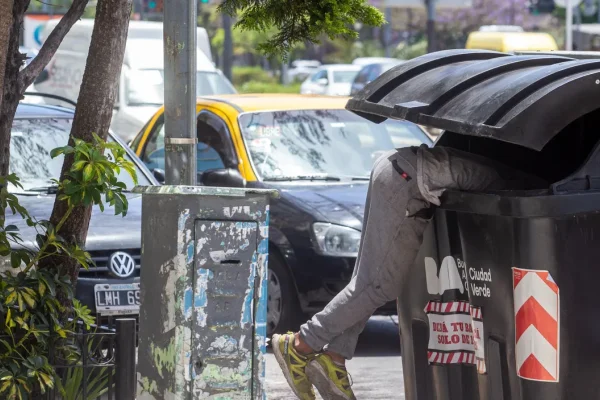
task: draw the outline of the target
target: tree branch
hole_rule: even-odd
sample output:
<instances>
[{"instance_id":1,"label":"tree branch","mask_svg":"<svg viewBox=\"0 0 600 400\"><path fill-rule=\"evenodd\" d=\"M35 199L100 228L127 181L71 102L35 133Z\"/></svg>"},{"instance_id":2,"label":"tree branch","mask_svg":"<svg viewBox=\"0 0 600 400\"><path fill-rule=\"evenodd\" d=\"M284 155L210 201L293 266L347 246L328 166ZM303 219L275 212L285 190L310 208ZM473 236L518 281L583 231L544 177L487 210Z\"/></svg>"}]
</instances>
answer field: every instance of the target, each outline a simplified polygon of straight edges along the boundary
<instances>
[{"instance_id":1,"label":"tree branch","mask_svg":"<svg viewBox=\"0 0 600 400\"><path fill-rule=\"evenodd\" d=\"M64 38L71 28L81 17L88 3L88 0L74 0L71 6L45 41L38 54L26 68L19 73L19 86L22 95L25 91L34 81L50 61Z\"/></svg>"}]
</instances>

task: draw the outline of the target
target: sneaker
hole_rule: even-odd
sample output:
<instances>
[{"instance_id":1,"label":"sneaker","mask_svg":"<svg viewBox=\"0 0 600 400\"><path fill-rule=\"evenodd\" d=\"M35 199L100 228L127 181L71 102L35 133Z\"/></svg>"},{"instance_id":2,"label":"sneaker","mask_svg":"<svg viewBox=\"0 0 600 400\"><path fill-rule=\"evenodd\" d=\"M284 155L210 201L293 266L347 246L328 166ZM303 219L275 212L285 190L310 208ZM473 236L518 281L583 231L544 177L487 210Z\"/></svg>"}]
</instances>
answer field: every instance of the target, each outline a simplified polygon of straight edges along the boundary
<instances>
[{"instance_id":1,"label":"sneaker","mask_svg":"<svg viewBox=\"0 0 600 400\"><path fill-rule=\"evenodd\" d=\"M295 338L294 333L289 333L285 335L274 334L271 342L274 354L289 385L297 397L302 400L315 400L315 394L312 385L309 381L305 372L305 368L312 357L308 356L303 356L296 352L293 346Z\"/></svg>"},{"instance_id":2,"label":"sneaker","mask_svg":"<svg viewBox=\"0 0 600 400\"><path fill-rule=\"evenodd\" d=\"M316 387L324 400L357 400L351 388L350 377L345 367L335 363L328 354L320 354L310 362L306 368L306 373L310 382Z\"/></svg>"}]
</instances>

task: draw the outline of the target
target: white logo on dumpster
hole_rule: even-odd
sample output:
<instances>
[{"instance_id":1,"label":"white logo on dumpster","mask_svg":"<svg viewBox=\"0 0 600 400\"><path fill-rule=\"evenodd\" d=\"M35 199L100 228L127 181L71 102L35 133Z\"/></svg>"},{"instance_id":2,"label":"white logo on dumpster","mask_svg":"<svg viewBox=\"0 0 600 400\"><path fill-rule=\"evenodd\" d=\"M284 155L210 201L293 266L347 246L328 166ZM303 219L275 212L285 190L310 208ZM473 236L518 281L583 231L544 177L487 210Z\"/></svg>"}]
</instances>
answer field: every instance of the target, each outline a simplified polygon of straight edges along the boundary
<instances>
[{"instance_id":1,"label":"white logo on dumpster","mask_svg":"<svg viewBox=\"0 0 600 400\"><path fill-rule=\"evenodd\" d=\"M459 290L461 294L465 291L456 261L452 256L448 256L443 259L439 273L439 277L436 261L430 257L425 257L424 261L425 265L427 285L428 293L432 295L442 295L445 291L454 289Z\"/></svg>"}]
</instances>

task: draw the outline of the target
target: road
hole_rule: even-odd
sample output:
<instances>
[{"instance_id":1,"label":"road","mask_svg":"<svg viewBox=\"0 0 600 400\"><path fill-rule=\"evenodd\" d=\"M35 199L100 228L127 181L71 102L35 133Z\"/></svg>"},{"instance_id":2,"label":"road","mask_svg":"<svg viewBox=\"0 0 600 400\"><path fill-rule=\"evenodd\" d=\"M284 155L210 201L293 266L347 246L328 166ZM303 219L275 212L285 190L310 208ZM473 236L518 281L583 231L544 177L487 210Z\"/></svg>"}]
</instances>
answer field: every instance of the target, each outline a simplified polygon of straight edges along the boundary
<instances>
[{"instance_id":1,"label":"road","mask_svg":"<svg viewBox=\"0 0 600 400\"><path fill-rule=\"evenodd\" d=\"M398 332L397 327L388 317L374 317L369 322L359 341L356 356L348 363L347 367L354 383L352 387L358 400L371 400L380 399L391 400L396 399L405 400ZM296 399L288 385L273 355L270 352L267 356L266 371L266 381L268 400L292 400Z\"/></svg>"}]
</instances>

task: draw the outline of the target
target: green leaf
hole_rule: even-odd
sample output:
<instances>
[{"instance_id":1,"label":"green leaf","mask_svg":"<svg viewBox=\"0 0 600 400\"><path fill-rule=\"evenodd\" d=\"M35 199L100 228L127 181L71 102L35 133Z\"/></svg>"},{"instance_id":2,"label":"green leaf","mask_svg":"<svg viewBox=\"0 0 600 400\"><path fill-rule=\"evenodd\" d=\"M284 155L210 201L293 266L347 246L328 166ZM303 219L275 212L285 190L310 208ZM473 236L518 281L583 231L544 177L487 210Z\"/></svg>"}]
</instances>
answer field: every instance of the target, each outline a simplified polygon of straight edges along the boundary
<instances>
[{"instance_id":1,"label":"green leaf","mask_svg":"<svg viewBox=\"0 0 600 400\"><path fill-rule=\"evenodd\" d=\"M20 253L16 252L18 251L13 251L11 254L11 267L13 268L17 268L21 266L21 258Z\"/></svg>"},{"instance_id":2,"label":"green leaf","mask_svg":"<svg viewBox=\"0 0 600 400\"><path fill-rule=\"evenodd\" d=\"M74 148L70 146L63 146L65 147L61 147L53 149L50 154L52 158L54 158L62 154L70 154L74 152Z\"/></svg>"},{"instance_id":3,"label":"green leaf","mask_svg":"<svg viewBox=\"0 0 600 400\"><path fill-rule=\"evenodd\" d=\"M87 182L91 180L93 175L93 164L89 164L87 165L86 165L83 171L83 178L84 182Z\"/></svg>"}]
</instances>

